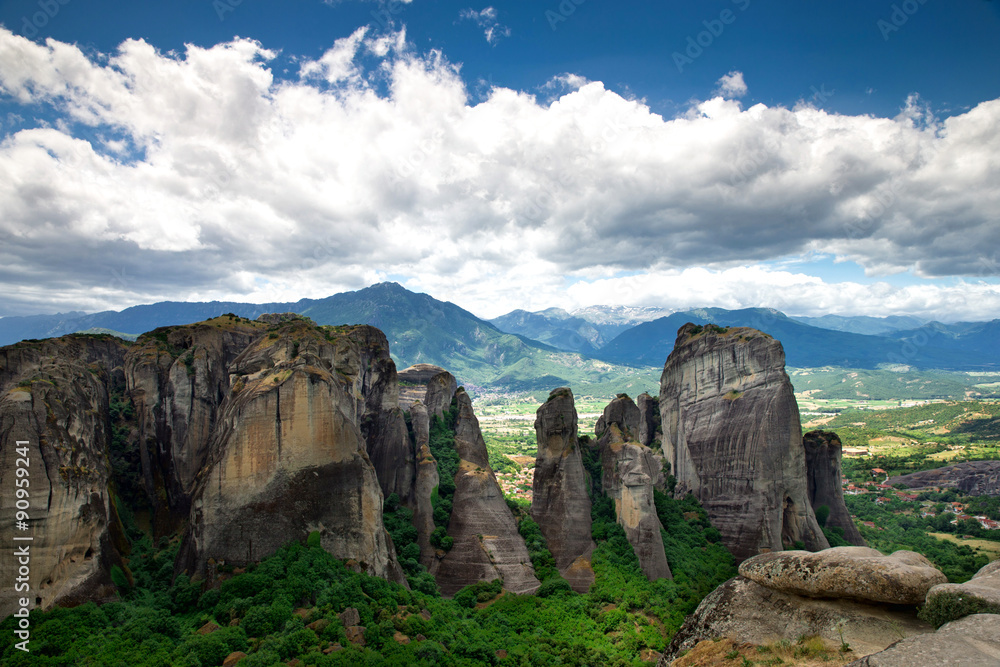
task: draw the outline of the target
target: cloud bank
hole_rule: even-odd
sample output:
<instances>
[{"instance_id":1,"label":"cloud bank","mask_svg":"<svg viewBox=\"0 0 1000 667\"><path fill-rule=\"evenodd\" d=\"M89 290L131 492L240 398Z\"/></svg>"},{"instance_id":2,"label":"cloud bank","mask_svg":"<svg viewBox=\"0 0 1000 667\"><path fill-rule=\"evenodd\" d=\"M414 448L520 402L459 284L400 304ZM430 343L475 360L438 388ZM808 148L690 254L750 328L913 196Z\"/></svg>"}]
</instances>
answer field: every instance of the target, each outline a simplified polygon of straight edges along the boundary
<instances>
[{"instance_id":1,"label":"cloud bank","mask_svg":"<svg viewBox=\"0 0 1000 667\"><path fill-rule=\"evenodd\" d=\"M767 305L798 313L912 314L945 319L990 319L1000 313L1000 289L981 280L1000 274L1000 100L986 101L963 114L938 121L913 97L897 118L836 115L803 103L794 108L748 106L722 96L694 103L682 117L663 119L644 104L582 79L549 103L521 91L495 87L483 102L472 103L458 68L439 52L416 53L402 32L373 34L363 27L315 60L297 60L298 74L281 79L272 64L286 57L250 39L165 54L139 39L127 41L114 54L96 55L50 39L42 46L0 28L0 95L29 120L0 142L0 315L118 307L161 299L289 300L327 295L390 277L490 317L515 307L577 306L598 303L673 306ZM858 263L872 276L902 272L955 279L902 288L886 284L828 283L815 277L767 268L761 263L819 252ZM719 81L727 96L746 94L742 74L732 71Z\"/></svg>"}]
</instances>

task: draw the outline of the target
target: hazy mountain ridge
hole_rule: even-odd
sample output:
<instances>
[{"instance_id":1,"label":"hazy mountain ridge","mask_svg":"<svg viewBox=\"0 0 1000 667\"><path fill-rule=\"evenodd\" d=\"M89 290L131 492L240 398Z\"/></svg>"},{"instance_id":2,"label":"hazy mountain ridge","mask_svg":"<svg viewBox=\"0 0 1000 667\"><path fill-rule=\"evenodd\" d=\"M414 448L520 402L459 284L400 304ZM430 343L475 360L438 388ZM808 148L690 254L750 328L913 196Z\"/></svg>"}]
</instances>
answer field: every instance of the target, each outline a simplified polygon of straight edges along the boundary
<instances>
[{"instance_id":1,"label":"hazy mountain ridge","mask_svg":"<svg viewBox=\"0 0 1000 667\"><path fill-rule=\"evenodd\" d=\"M361 290L333 295L327 298L260 304L232 302L163 302L89 314L74 311L62 314L0 318L0 344L96 329L132 334L232 313L252 319L266 312L293 312L308 316L318 324L369 324L386 332L394 360L403 367L418 363L429 363L449 368L468 386L520 390L537 390L555 385L624 383L622 379L636 374L627 367L645 367L650 380L672 349L678 328L687 323L756 327L783 341L791 367L837 366L864 369L903 365L956 370L990 369L1000 365L1000 352L995 345L1000 322L925 323L910 329L893 328L920 322L917 318L899 317L880 318L827 316L808 319L827 327L814 326L769 308L740 309L702 308L676 313L650 307L596 306L569 311L553 308L532 313L521 309L487 321L452 303L410 291L395 283L381 283ZM883 332L877 335L851 332L851 328Z\"/></svg>"}]
</instances>

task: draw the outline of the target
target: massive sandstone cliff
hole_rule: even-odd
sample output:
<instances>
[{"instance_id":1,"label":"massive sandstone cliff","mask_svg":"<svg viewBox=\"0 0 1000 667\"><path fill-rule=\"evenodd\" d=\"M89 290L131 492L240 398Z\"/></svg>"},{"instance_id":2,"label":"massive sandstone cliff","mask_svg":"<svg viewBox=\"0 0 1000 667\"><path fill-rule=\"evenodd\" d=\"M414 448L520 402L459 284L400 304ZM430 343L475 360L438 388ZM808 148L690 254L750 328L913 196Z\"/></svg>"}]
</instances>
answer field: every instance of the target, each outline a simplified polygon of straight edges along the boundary
<instances>
[{"instance_id":1,"label":"massive sandstone cliff","mask_svg":"<svg viewBox=\"0 0 1000 667\"><path fill-rule=\"evenodd\" d=\"M604 493L613 500L618 523L622 526L646 576L650 580L673 577L666 559L661 533L663 529L657 514L654 501L654 488L663 489L662 459L656 452L634 439L640 432L640 410L627 395L622 394L608 404L596 425L602 469L601 485Z\"/></svg>"},{"instance_id":2,"label":"massive sandstone cliff","mask_svg":"<svg viewBox=\"0 0 1000 667\"><path fill-rule=\"evenodd\" d=\"M540 527L560 573L578 593L586 593L594 580L594 574L590 561L595 545L591 536L591 503L589 495L590 480L583 464L577 430L577 415L573 394L569 388L559 388L552 391L548 399L537 411L535 425L537 445L537 453L533 478L531 514Z\"/></svg>"},{"instance_id":3,"label":"massive sandstone cliff","mask_svg":"<svg viewBox=\"0 0 1000 667\"><path fill-rule=\"evenodd\" d=\"M455 490L448 534L454 541L452 548L442 557L434 561L430 570L435 577L443 595L451 596L466 585L503 578L503 589L516 593L532 593L541 585L535 576L527 549L489 463L487 450L469 396L460 388L455 395L457 413L454 438L459 460L458 469L454 476Z\"/></svg>"},{"instance_id":4,"label":"massive sandstone cliff","mask_svg":"<svg viewBox=\"0 0 1000 667\"><path fill-rule=\"evenodd\" d=\"M691 491L699 500L738 562L764 551L779 551L800 541L813 550L830 546L817 524L808 496L806 468L798 410L790 381L784 369L784 353L780 343L766 334L750 328L721 328L688 324L680 328L674 349L666 361L661 379L660 400L663 451L677 480L675 494L679 497Z\"/></svg>"},{"instance_id":5,"label":"massive sandstone cliff","mask_svg":"<svg viewBox=\"0 0 1000 667\"><path fill-rule=\"evenodd\" d=\"M46 609L55 604L78 604L88 600L111 600L117 592L109 576L112 566L124 567L122 556L128 549L115 505L108 454L110 438L108 416L109 387L114 374L120 377L126 344L110 337L68 336L57 339L22 343L0 349L0 522L9 536L32 537L32 541L5 540L0 547L0 579L4 582L0 599L0 618L12 613L19 598L28 598L31 606ZM30 576L27 591L15 591L18 563L14 550L28 545L30 551ZM27 530L16 530L18 489L28 491ZM27 470L26 476L17 474L18 469Z\"/></svg>"},{"instance_id":6,"label":"massive sandstone cliff","mask_svg":"<svg viewBox=\"0 0 1000 667\"><path fill-rule=\"evenodd\" d=\"M836 433L818 430L806 433L803 437L803 445L805 449L809 499L814 510L824 506L829 507L829 514L825 526L841 528L847 541L856 546L867 546L849 513L844 500L841 479L842 444Z\"/></svg>"},{"instance_id":7,"label":"massive sandstone cliff","mask_svg":"<svg viewBox=\"0 0 1000 667\"><path fill-rule=\"evenodd\" d=\"M439 367L426 364L420 364L406 368L398 373L399 390L398 395L399 406L409 414L413 456L414 461L413 487L408 503L413 512L413 525L417 530L421 564L430 569L435 561L435 550L431 543L431 535L435 529L433 499L440 481L437 464L429 448L430 421L432 417L443 418L445 410L449 409L457 388L457 381L450 373Z\"/></svg>"},{"instance_id":8,"label":"massive sandstone cliff","mask_svg":"<svg viewBox=\"0 0 1000 667\"><path fill-rule=\"evenodd\" d=\"M177 568L204 573L212 560L242 565L266 557L290 540L304 540L310 531L319 531L323 548L335 556L356 561L365 572L405 583L392 544L382 524L382 492L366 448L361 426L373 405L384 407L383 400L364 395L383 383L367 374L387 354L387 343L381 332L366 326L319 329L306 320L290 320L253 343L234 360L230 368L232 381L209 446L209 459L193 496L191 518Z\"/></svg>"},{"instance_id":9,"label":"massive sandstone cliff","mask_svg":"<svg viewBox=\"0 0 1000 667\"><path fill-rule=\"evenodd\" d=\"M143 475L147 493L152 502L154 538L173 532L187 519L197 476L207 462L209 440L216 424L220 407L230 390L229 366L249 343L266 332L267 325L224 315L209 321L182 326L164 327L142 335L129 350L124 365L128 393L135 406L137 418L137 438L143 466Z\"/></svg>"}]
</instances>

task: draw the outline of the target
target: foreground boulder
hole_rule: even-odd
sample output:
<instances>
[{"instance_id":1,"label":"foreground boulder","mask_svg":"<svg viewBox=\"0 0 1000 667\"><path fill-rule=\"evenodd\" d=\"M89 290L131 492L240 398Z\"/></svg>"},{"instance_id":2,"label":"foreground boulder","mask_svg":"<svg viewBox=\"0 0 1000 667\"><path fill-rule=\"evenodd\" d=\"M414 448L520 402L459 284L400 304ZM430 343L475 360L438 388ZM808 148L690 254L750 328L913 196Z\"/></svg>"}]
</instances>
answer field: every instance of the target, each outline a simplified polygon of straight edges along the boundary
<instances>
[{"instance_id":1,"label":"foreground boulder","mask_svg":"<svg viewBox=\"0 0 1000 667\"><path fill-rule=\"evenodd\" d=\"M595 579L590 560L595 545L591 536L591 502L589 496L589 477L583 465L577 430L577 415L572 391L566 387L552 390L547 401L537 409L535 425L538 446L533 478L531 516L539 525L560 573L578 593L586 593Z\"/></svg>"},{"instance_id":2,"label":"foreground boulder","mask_svg":"<svg viewBox=\"0 0 1000 667\"><path fill-rule=\"evenodd\" d=\"M304 540L311 531L319 531L323 548L337 558L356 560L364 572L406 584L392 544L382 524L382 490L367 452L361 426L365 408L365 372L386 353L388 343L378 330L366 326L319 329L306 320L289 321L248 347L232 364L233 386L224 402L210 445L209 462L201 474L193 500L189 527L178 560L178 570L210 574L210 564L221 560L234 565L244 565L266 558L290 540Z\"/></svg>"},{"instance_id":3,"label":"foreground boulder","mask_svg":"<svg viewBox=\"0 0 1000 667\"><path fill-rule=\"evenodd\" d=\"M918 619L915 608L868 604L846 599L821 599L800 596L768 588L738 575L717 588L701 602L672 640L657 667L667 667L680 652L691 649L703 640L724 637L732 639L735 643L766 644L784 639L794 642L801 636L819 636L838 647L843 640L850 645L855 655L862 655L882 650L905 637L933 632L932 626ZM945 663L924 663L917 661L909 665L928 665Z\"/></svg>"},{"instance_id":4,"label":"foreground boulder","mask_svg":"<svg viewBox=\"0 0 1000 667\"><path fill-rule=\"evenodd\" d=\"M480 581L490 581L501 578L505 590L520 594L533 593L541 585L534 574L527 548L488 461L488 453L468 394L461 387L455 394L457 413L455 425L455 447L461 461L454 478L455 488L452 511L447 533L453 540L453 546L444 556L432 564L431 571L443 595L451 597L462 588Z\"/></svg>"},{"instance_id":5,"label":"foreground boulder","mask_svg":"<svg viewBox=\"0 0 1000 667\"><path fill-rule=\"evenodd\" d=\"M656 511L654 500L654 488L663 488L662 458L650 448L633 439L633 434L639 434L640 412L634 402L623 393L609 403L596 426L602 469L601 485L604 493L613 500L618 524L622 527L638 559L643 572L649 580L673 578L665 554L661 532L663 528Z\"/></svg>"},{"instance_id":6,"label":"foreground boulder","mask_svg":"<svg viewBox=\"0 0 1000 667\"><path fill-rule=\"evenodd\" d=\"M941 614L943 619L934 621L938 624L947 619L972 610L1000 613L1000 559L985 565L967 582L960 584L943 583L935 586L928 591L926 598L926 610L935 616Z\"/></svg>"},{"instance_id":7,"label":"foreground boulder","mask_svg":"<svg viewBox=\"0 0 1000 667\"><path fill-rule=\"evenodd\" d=\"M844 539L856 546L867 546L852 518L846 506L843 495L841 462L842 458L842 443L836 433L820 430L807 432L803 437L803 446L805 451L808 480L808 496L814 511L824 506L830 510L825 524L826 527L838 527L843 531Z\"/></svg>"},{"instance_id":8,"label":"foreground boulder","mask_svg":"<svg viewBox=\"0 0 1000 667\"><path fill-rule=\"evenodd\" d=\"M947 581L946 576L938 570L922 555L909 551L897 551L887 557L876 550L863 547L837 547L818 552L792 551L759 555L743 562L739 567L740 575L766 587L786 593L817 598L843 598L868 602L907 605L921 604L932 587Z\"/></svg>"},{"instance_id":9,"label":"foreground boulder","mask_svg":"<svg viewBox=\"0 0 1000 667\"><path fill-rule=\"evenodd\" d=\"M676 480L675 497L693 493L705 508L712 523L722 534L722 541L738 561L766 551L779 551L800 542L809 550L819 550L830 546L817 523L808 495L806 467L798 409L789 378L784 369L785 358L781 344L768 335L750 328L724 328L686 324L679 331L675 346L664 366L659 397L663 435L662 448Z\"/></svg>"},{"instance_id":10,"label":"foreground boulder","mask_svg":"<svg viewBox=\"0 0 1000 667\"><path fill-rule=\"evenodd\" d=\"M850 663L848 667L906 667L929 666L982 667L995 667L1000 664L1000 614L975 614L946 624L936 632L903 639L883 651L865 657Z\"/></svg>"},{"instance_id":11,"label":"foreground boulder","mask_svg":"<svg viewBox=\"0 0 1000 667\"><path fill-rule=\"evenodd\" d=\"M111 374L120 375L126 344L110 337L67 336L61 339L22 343L0 349L4 364L0 394L0 515L7 537L0 546L0 576L5 583L0 594L0 619L16 611L20 598L26 598L31 608L48 609L57 604L71 606L92 600L105 602L116 597L118 591L110 576L113 568L121 568L121 577L129 577L123 558L128 548L111 489L110 436L107 420ZM15 554L26 545L30 550L30 576L25 590L15 590L20 557ZM27 504L26 528L17 530L17 503ZM16 495L20 488L28 492L27 498ZM31 537L32 541L12 541L17 537ZM27 479L28 487L15 485Z\"/></svg>"}]
</instances>

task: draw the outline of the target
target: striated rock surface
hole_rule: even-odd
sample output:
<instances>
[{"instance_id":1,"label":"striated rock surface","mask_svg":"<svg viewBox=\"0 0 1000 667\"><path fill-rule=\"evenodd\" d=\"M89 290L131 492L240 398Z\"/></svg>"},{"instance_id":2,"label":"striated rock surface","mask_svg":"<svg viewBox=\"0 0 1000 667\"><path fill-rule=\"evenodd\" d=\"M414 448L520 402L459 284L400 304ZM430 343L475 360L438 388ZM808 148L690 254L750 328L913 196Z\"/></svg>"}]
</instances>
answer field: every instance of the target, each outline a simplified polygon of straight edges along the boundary
<instances>
[{"instance_id":1,"label":"striated rock surface","mask_svg":"<svg viewBox=\"0 0 1000 667\"><path fill-rule=\"evenodd\" d=\"M995 667L1000 664L1000 614L975 614L944 625L937 632L906 638L884 650L849 663L849 667L915 667L920 666L963 667Z\"/></svg>"},{"instance_id":2,"label":"striated rock surface","mask_svg":"<svg viewBox=\"0 0 1000 667\"><path fill-rule=\"evenodd\" d=\"M855 656L880 651L903 638L933 632L933 627L917 618L915 608L867 604L851 600L807 598L767 588L738 575L717 588L702 601L674 637L657 666L666 667L683 651L691 649L701 641L725 636L737 643L765 644L785 639L794 642L801 636L819 636L839 646L841 642L839 624L843 633L843 640L849 643ZM910 665L938 664L914 662Z\"/></svg>"},{"instance_id":3,"label":"striated rock surface","mask_svg":"<svg viewBox=\"0 0 1000 667\"><path fill-rule=\"evenodd\" d=\"M661 419L658 400L644 392L636 398L636 404L639 410L638 441L644 445L659 451L661 447L660 441L662 432L661 425Z\"/></svg>"},{"instance_id":4,"label":"striated rock surface","mask_svg":"<svg viewBox=\"0 0 1000 667\"><path fill-rule=\"evenodd\" d=\"M444 557L432 564L431 570L443 595L451 596L464 587L479 581L502 578L504 589L514 593L533 593L540 585L535 576L524 540L519 534L516 523L488 462L488 455L470 399L464 390L459 389L455 395L458 411L455 427L455 446L460 458L459 468L455 476L455 492L448 534L455 542Z\"/></svg>"},{"instance_id":5,"label":"striated rock surface","mask_svg":"<svg viewBox=\"0 0 1000 667\"><path fill-rule=\"evenodd\" d=\"M830 546L818 526L808 496L806 468L798 409L784 365L782 345L768 335L749 328L722 328L685 324L679 331L675 346L664 367L659 398L663 433L662 448L676 480L675 495L680 498L689 492L698 497L726 546L739 561L765 551L778 551L799 541L813 551Z\"/></svg>"},{"instance_id":6,"label":"striated rock surface","mask_svg":"<svg viewBox=\"0 0 1000 667\"><path fill-rule=\"evenodd\" d=\"M433 416L443 420L445 411L449 409L457 388L457 383L453 375L442 368L428 364L418 364L400 371L397 376L398 388L398 402L400 409L409 413L410 421L411 450L413 454L413 489L408 498L401 496L414 513L413 523L418 532L421 564L430 569L435 561L435 552L430 539L434 529L432 497L440 481L436 462L428 445L430 425Z\"/></svg>"},{"instance_id":7,"label":"striated rock surface","mask_svg":"<svg viewBox=\"0 0 1000 667\"><path fill-rule=\"evenodd\" d=\"M888 480L888 485L903 484L910 488L938 487L945 488L957 488L966 495L1000 496L1000 461L971 461L945 466L940 468L893 477Z\"/></svg>"},{"instance_id":8,"label":"striated rock surface","mask_svg":"<svg viewBox=\"0 0 1000 667\"><path fill-rule=\"evenodd\" d=\"M931 588L927 593L926 602L929 606L934 603L938 597L956 596L965 600L974 600L1000 608L1000 559L987 564L983 567L968 581L962 584L942 583Z\"/></svg>"},{"instance_id":9,"label":"striated rock surface","mask_svg":"<svg viewBox=\"0 0 1000 667\"><path fill-rule=\"evenodd\" d=\"M318 329L305 320L292 320L248 347L232 364L233 390L224 402L210 446L210 457L193 497L190 524L178 561L178 569L206 573L211 558L239 566L265 558L290 540L304 540L310 531L320 531L322 547L337 558L354 559L366 573L406 584L392 545L382 523L382 491L366 449L361 427L367 399L365 371L378 363L384 352L385 338L368 326Z\"/></svg>"},{"instance_id":10,"label":"striated rock surface","mask_svg":"<svg viewBox=\"0 0 1000 667\"><path fill-rule=\"evenodd\" d=\"M429 448L429 421L426 407L420 401L410 405L410 415L413 432L416 463L414 489L412 496L413 524L418 533L418 544L420 548L420 562L429 569L434 560L434 549L429 539L435 528L433 516L434 508L432 502L432 497L439 484L440 480L436 462Z\"/></svg>"},{"instance_id":11,"label":"striated rock surface","mask_svg":"<svg viewBox=\"0 0 1000 667\"><path fill-rule=\"evenodd\" d=\"M124 357L126 344L110 337L71 336L47 341L22 343L0 349L5 383L0 394L0 516L8 538L0 546L0 576L5 583L0 594L0 618L15 612L19 598L28 598L31 608L47 609L56 604L72 606L91 600L107 601L118 595L109 573L116 566L128 571L122 559L128 548L109 485L111 473L109 462L108 388L111 374ZM30 562L29 589L21 591L14 589L18 571L18 549L29 546ZM18 488L28 491L27 518L17 516ZM28 530L16 530L15 521L26 520ZM30 541L13 541L10 537L32 537ZM17 469L27 470L27 476L17 475Z\"/></svg>"},{"instance_id":12,"label":"striated rock surface","mask_svg":"<svg viewBox=\"0 0 1000 667\"><path fill-rule=\"evenodd\" d=\"M430 415L436 415L441 418L450 405L453 397L458 388L457 382L453 375L444 369L430 364L416 364L398 372L399 388L399 404L403 410L408 411L413 403L419 400L426 406Z\"/></svg>"},{"instance_id":13,"label":"striated rock surface","mask_svg":"<svg viewBox=\"0 0 1000 667\"><path fill-rule=\"evenodd\" d=\"M228 315L185 326L164 327L142 335L130 349L124 363L127 391L136 409L139 445L147 495L152 499L154 538L174 532L189 515L191 498L199 474L208 461L208 445L217 420L220 407L230 392L229 366L253 340L266 334L268 326Z\"/></svg>"},{"instance_id":14,"label":"striated rock surface","mask_svg":"<svg viewBox=\"0 0 1000 667\"><path fill-rule=\"evenodd\" d=\"M604 493L613 500L618 522L622 527L648 579L673 578L666 559L661 533L662 527L656 512L653 493L656 486L662 487L662 461L650 448L630 439L630 433L637 433L639 411L632 400L624 395L619 395L606 408L596 427L599 438L597 445L601 456L602 472L601 482Z\"/></svg>"},{"instance_id":15,"label":"striated rock surface","mask_svg":"<svg viewBox=\"0 0 1000 667\"><path fill-rule=\"evenodd\" d=\"M395 365L390 356L388 342L383 333L374 326L356 330L352 337L364 349L368 362L361 370L361 392L364 397L364 405L361 412L361 424L368 454L372 462L385 497L395 492L404 504L411 505L413 491L416 461L415 450L410 440L399 398L399 384Z\"/></svg>"},{"instance_id":16,"label":"striated rock surface","mask_svg":"<svg viewBox=\"0 0 1000 667\"><path fill-rule=\"evenodd\" d=\"M590 560L595 545L591 537L591 504L588 491L589 477L583 466L577 430L577 415L573 394L569 388L559 388L552 391L547 401L537 409L535 425L537 445L537 453L533 479L532 517L539 525L560 573L578 593L586 593L595 580Z\"/></svg>"},{"instance_id":17,"label":"striated rock surface","mask_svg":"<svg viewBox=\"0 0 1000 667\"><path fill-rule=\"evenodd\" d=\"M856 546L867 546L852 518L843 499L841 458L842 460L842 443L836 433L820 430L807 432L803 437L803 446L805 450L809 500L814 510L822 506L827 506L830 512L826 522L827 527L839 527L843 530L845 540Z\"/></svg>"},{"instance_id":18,"label":"striated rock surface","mask_svg":"<svg viewBox=\"0 0 1000 667\"><path fill-rule=\"evenodd\" d=\"M796 551L762 554L745 561L738 567L740 575L772 589L809 597L844 598L870 602L909 605L921 604L932 587L947 581L946 576L938 570L922 555L911 551L897 551L887 556L867 547L836 547L815 553Z\"/></svg>"}]
</instances>

